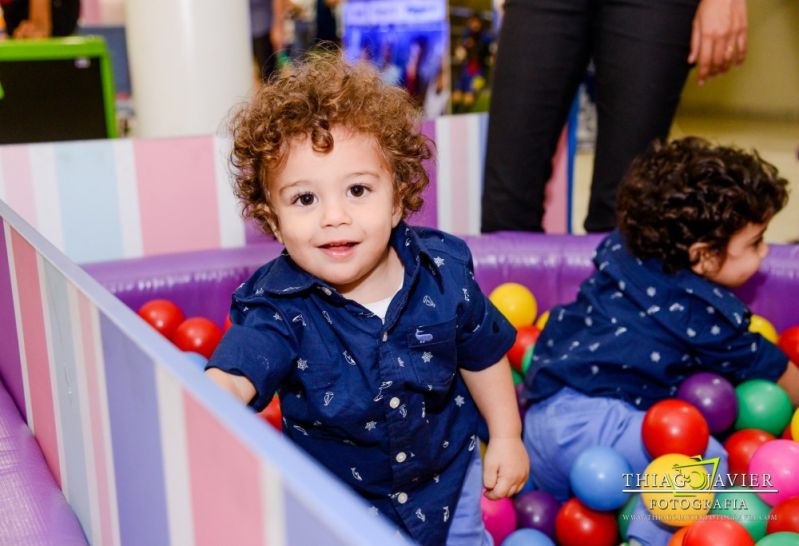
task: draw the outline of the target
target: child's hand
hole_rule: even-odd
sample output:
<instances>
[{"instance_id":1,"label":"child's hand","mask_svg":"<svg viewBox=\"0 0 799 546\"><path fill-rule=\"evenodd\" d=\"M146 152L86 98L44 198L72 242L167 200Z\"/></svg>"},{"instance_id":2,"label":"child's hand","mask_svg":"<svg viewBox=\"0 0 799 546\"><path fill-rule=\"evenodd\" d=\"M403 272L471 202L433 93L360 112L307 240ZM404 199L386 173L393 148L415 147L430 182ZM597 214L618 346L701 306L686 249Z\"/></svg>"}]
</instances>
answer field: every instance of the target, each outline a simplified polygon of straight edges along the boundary
<instances>
[{"instance_id":1,"label":"child's hand","mask_svg":"<svg viewBox=\"0 0 799 546\"><path fill-rule=\"evenodd\" d=\"M519 492L527 482L529 473L529 459L523 443L520 438L497 438L489 440L484 459L483 482L486 489L485 496L493 500L513 495Z\"/></svg>"}]
</instances>

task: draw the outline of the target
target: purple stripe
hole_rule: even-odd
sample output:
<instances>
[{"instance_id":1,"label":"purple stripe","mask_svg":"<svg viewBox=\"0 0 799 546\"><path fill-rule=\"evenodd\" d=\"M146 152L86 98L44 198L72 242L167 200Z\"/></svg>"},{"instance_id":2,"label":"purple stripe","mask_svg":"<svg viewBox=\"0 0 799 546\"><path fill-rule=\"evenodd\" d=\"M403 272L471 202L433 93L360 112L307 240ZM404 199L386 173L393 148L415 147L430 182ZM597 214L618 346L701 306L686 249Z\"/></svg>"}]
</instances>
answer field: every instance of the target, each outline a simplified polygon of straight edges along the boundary
<instances>
[{"instance_id":1,"label":"purple stripe","mask_svg":"<svg viewBox=\"0 0 799 546\"><path fill-rule=\"evenodd\" d=\"M428 174L429 180L429 184L423 193L424 204L421 210L410 217L409 224L432 227L438 226L437 209L437 168L435 160L437 156L437 152L434 147L432 158L424 162L424 167ZM436 128L435 120L425 120L422 124L421 129L421 133L426 136L435 144Z\"/></svg>"},{"instance_id":2,"label":"purple stripe","mask_svg":"<svg viewBox=\"0 0 799 546\"><path fill-rule=\"evenodd\" d=\"M168 544L169 536L158 410L154 362L102 313L100 321L107 395L121 540L123 544Z\"/></svg>"},{"instance_id":3,"label":"purple stripe","mask_svg":"<svg viewBox=\"0 0 799 546\"><path fill-rule=\"evenodd\" d=\"M27 420L24 398L24 389L19 348L14 310L9 259L5 235L5 221L1 221L0 228L0 379L10 393L23 419Z\"/></svg>"},{"instance_id":4,"label":"purple stripe","mask_svg":"<svg viewBox=\"0 0 799 546\"><path fill-rule=\"evenodd\" d=\"M331 533L330 527L321 522L318 516L311 513L307 504L299 501L289 487L283 487L283 494L286 523L286 545L300 545L323 544L327 546L344 546L348 544Z\"/></svg>"}]
</instances>

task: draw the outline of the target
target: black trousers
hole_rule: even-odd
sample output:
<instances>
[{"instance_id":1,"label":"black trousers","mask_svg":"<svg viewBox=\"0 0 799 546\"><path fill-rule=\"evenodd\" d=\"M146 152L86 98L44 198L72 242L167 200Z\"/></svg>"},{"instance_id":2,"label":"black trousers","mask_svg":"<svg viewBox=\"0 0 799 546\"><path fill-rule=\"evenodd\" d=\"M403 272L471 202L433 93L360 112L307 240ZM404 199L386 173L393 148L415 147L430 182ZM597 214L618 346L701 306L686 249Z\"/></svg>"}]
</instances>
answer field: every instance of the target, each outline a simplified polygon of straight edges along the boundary
<instances>
[{"instance_id":1,"label":"black trousers","mask_svg":"<svg viewBox=\"0 0 799 546\"><path fill-rule=\"evenodd\" d=\"M51 0L52 12L52 36L67 36L71 34L75 31L80 12L80 0ZM3 14L6 25L6 29L8 36L12 36L14 31L20 22L29 18L29 4L28 0L16 0L3 6Z\"/></svg>"},{"instance_id":2,"label":"black trousers","mask_svg":"<svg viewBox=\"0 0 799 546\"><path fill-rule=\"evenodd\" d=\"M587 231L608 231L615 226L615 198L617 186L631 160L655 138L667 136L690 67L687 62L693 18L699 0L507 0L498 47L490 107L482 205L482 232L502 230L542 231L545 185L551 174L551 160L577 89L590 59L595 65L598 133L588 215L584 224Z\"/></svg>"}]
</instances>

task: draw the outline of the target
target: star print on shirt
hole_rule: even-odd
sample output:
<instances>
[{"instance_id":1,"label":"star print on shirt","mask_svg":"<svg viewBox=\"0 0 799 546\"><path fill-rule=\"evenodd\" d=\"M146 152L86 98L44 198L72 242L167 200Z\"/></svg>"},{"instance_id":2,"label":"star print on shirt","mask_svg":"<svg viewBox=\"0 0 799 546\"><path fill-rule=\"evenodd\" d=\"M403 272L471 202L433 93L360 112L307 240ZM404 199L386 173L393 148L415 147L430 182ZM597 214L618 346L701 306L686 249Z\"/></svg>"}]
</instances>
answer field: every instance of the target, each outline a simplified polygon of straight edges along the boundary
<instances>
[{"instance_id":1,"label":"star print on shirt","mask_svg":"<svg viewBox=\"0 0 799 546\"><path fill-rule=\"evenodd\" d=\"M308 364L306 360L299 358L297 361L297 367L298 369L303 371L307 369L308 368Z\"/></svg>"},{"instance_id":2,"label":"star print on shirt","mask_svg":"<svg viewBox=\"0 0 799 546\"><path fill-rule=\"evenodd\" d=\"M463 396L459 395L457 395L454 400L455 404L459 407L463 406L463 405L465 402L465 400Z\"/></svg>"},{"instance_id":3,"label":"star print on shirt","mask_svg":"<svg viewBox=\"0 0 799 546\"><path fill-rule=\"evenodd\" d=\"M376 421L370 421L366 423L364 428L369 431L371 431L375 430L376 426Z\"/></svg>"},{"instance_id":4,"label":"star print on shirt","mask_svg":"<svg viewBox=\"0 0 799 546\"><path fill-rule=\"evenodd\" d=\"M278 312L275 312L273 316L274 319L281 322L282 318Z\"/></svg>"},{"instance_id":5,"label":"star print on shirt","mask_svg":"<svg viewBox=\"0 0 799 546\"><path fill-rule=\"evenodd\" d=\"M436 256L433 261L434 261L435 265L440 268L442 266L446 263L445 262L444 258L440 257L441 256Z\"/></svg>"},{"instance_id":6,"label":"star print on shirt","mask_svg":"<svg viewBox=\"0 0 799 546\"><path fill-rule=\"evenodd\" d=\"M432 359L433 357L432 353L425 351L422 355L422 359L425 363L429 363Z\"/></svg>"}]
</instances>

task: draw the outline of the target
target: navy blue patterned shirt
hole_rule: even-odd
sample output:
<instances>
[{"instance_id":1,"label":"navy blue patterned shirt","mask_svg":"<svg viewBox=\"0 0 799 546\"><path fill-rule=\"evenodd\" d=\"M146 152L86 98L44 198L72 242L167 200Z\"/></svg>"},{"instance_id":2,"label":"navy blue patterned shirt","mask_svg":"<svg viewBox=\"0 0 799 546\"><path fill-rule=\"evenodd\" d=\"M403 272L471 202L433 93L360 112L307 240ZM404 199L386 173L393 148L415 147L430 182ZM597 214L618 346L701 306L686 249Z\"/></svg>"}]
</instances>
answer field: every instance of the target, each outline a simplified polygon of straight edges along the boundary
<instances>
[{"instance_id":1,"label":"navy blue patterned shirt","mask_svg":"<svg viewBox=\"0 0 799 546\"><path fill-rule=\"evenodd\" d=\"M597 271L581 284L576 302L552 308L549 319L536 344L533 361L525 380L527 399L534 401L549 397L565 385L589 395L623 399L643 411L660 400L674 396L679 385L689 375L702 371L719 373L735 383L756 378L774 381L784 372L788 358L778 347L758 334L748 331L751 313L743 303L729 290L688 270L666 275L662 268L662 261L655 259L642 261L629 253L619 232L615 230L599 244L594 260Z\"/></svg>"},{"instance_id":2,"label":"navy blue patterned shirt","mask_svg":"<svg viewBox=\"0 0 799 546\"><path fill-rule=\"evenodd\" d=\"M404 283L389 305L384 322L361 305L340 295L334 288L298 267L286 253L259 269L233 296L231 326L207 366L248 377L258 392L250 404L256 411L265 407L277 390L281 401L284 433L423 545L443 545L472 453L478 446L477 432L478 411L457 369L479 371L499 361L515 340L515 331L474 282L470 250L462 240L433 229L412 228L402 223L392 232L391 241L404 266Z\"/></svg>"}]
</instances>

